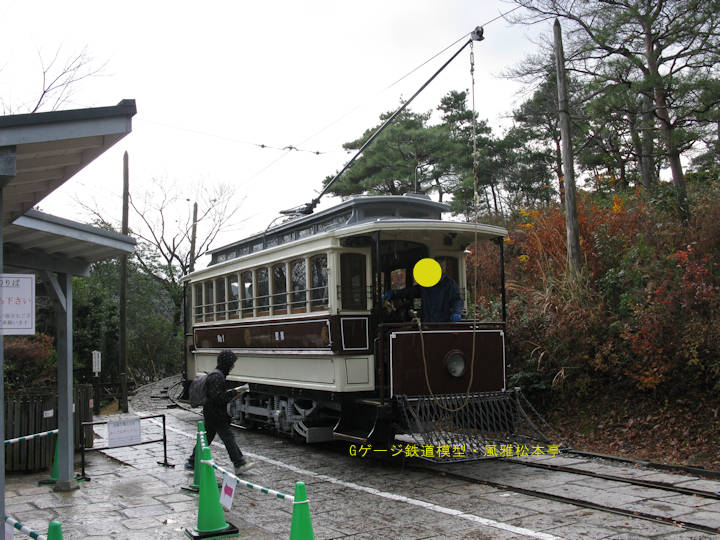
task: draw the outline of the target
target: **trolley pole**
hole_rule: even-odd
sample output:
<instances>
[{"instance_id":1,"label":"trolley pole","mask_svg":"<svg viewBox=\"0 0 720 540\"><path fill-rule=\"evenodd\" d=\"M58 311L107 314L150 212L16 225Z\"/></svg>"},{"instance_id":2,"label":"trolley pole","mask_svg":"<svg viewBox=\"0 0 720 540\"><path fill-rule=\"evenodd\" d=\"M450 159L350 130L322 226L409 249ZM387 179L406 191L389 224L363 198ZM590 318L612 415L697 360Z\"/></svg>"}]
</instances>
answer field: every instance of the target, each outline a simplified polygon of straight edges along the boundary
<instances>
[{"instance_id":1,"label":"trolley pole","mask_svg":"<svg viewBox=\"0 0 720 540\"><path fill-rule=\"evenodd\" d=\"M123 412L127 413L129 409L128 402L127 377L127 301L128 279L127 270L128 260L127 255L122 255L120 261L120 271L119 326L120 386L120 395L119 404L120 408ZM129 231L128 221L129 191L129 158L127 150L123 157L123 197L122 220L122 234L127 235Z\"/></svg>"}]
</instances>

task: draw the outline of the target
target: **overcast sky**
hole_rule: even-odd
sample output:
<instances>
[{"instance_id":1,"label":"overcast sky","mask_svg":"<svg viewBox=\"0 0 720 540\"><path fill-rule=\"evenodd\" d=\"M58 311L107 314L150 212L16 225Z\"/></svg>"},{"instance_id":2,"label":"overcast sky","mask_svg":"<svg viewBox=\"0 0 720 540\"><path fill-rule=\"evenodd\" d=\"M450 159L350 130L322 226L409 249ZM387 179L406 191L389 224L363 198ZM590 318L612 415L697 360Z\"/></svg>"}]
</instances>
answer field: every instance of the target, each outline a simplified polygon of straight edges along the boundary
<instances>
[{"instance_id":1,"label":"overcast sky","mask_svg":"<svg viewBox=\"0 0 720 540\"><path fill-rule=\"evenodd\" d=\"M81 82L63 109L114 105L124 98L135 98L138 110L131 134L39 204L42 210L72 219L86 220L75 199L89 201L90 194L112 221L120 218L123 151L130 152L131 193L138 198L150 178L184 186L190 199L194 188L225 182L235 186L242 205L235 221L215 247L265 228L280 210L306 203L322 188L322 178L335 173L351 156L342 151L342 143L358 138L365 129L377 123L380 113L396 109L401 99L410 97L467 39L450 46L472 30L516 6L497 0L366 0L360 3L338 0L165 2L157 0L124 2L7 0L0 5L0 94L5 104L20 113L41 89L40 54L48 62L60 46L64 58L86 47L96 66L104 66L100 74ZM485 27L485 41L475 44L476 109L497 133L508 123L504 117L519 103L520 84L498 78L498 74L534 50L526 29L498 20ZM447 91L470 89L469 47L411 105L412 111L434 110ZM403 77L447 47L447 51L407 77ZM291 145L304 151L277 150Z\"/></svg>"}]
</instances>

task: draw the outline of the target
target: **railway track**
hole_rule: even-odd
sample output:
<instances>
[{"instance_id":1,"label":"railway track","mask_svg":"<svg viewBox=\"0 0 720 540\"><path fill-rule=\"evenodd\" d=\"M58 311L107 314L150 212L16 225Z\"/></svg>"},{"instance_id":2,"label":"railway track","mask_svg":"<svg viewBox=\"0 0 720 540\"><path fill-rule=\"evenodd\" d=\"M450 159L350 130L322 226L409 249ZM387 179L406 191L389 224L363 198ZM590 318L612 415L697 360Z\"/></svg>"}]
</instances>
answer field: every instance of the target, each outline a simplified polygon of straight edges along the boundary
<instances>
[{"instance_id":1,"label":"railway track","mask_svg":"<svg viewBox=\"0 0 720 540\"><path fill-rule=\"evenodd\" d=\"M699 509L702 505L702 501L707 499L707 504L711 504L720 499L720 493L700 490L679 486L665 482L647 481L568 467L524 462L520 460L503 459L499 478L492 478L498 476L497 471L489 472L492 461L476 462L474 466L458 463L444 465L433 463L405 463L406 467L460 480L464 482L484 485L529 496L573 505L579 507L652 522L677 526L683 529L716 535L720 533L720 518L714 523L708 524L673 515L674 505L664 500L656 490L667 492L668 496L681 495L693 497ZM546 478L527 479L526 475L510 475L507 466L539 468L552 473L559 473L602 480L609 484L595 488L596 496L580 497L565 494L567 484L573 480L564 476L562 484L554 484ZM608 495L608 489L616 489L621 484L644 487L652 491L652 496L639 505L638 500L617 496L618 504L609 504L602 502L614 498Z\"/></svg>"},{"instance_id":2,"label":"railway track","mask_svg":"<svg viewBox=\"0 0 720 540\"><path fill-rule=\"evenodd\" d=\"M562 454L594 458L637 466L641 466L669 472L680 472L700 476L707 478L720 480L720 471L700 467L681 465L668 464L610 455L572 449L562 450Z\"/></svg>"},{"instance_id":3,"label":"railway track","mask_svg":"<svg viewBox=\"0 0 720 540\"><path fill-rule=\"evenodd\" d=\"M502 460L507 463L514 463L528 467L539 468L552 471L564 472L612 481L622 482L627 484L663 490L679 494L703 497L713 499L720 500L720 492L700 490L676 485L668 482L645 480L641 478L631 478L608 474L570 466L556 465L545 463L520 460L510 458ZM601 456L589 454L588 457L599 457ZM718 473L715 471L707 471L705 472Z\"/></svg>"},{"instance_id":4,"label":"railway track","mask_svg":"<svg viewBox=\"0 0 720 540\"><path fill-rule=\"evenodd\" d=\"M700 489L690 486L677 485L694 479L678 476L677 482L648 480L635 476L623 476L623 466L617 466L618 472L608 472L607 462L620 462L635 466L634 470L637 474L637 467L656 469L678 473L690 473L712 480L720 478L720 472L715 471L662 464L570 450L562 455L575 455L580 458L576 463L558 465L541 461L506 458L444 464L432 463L416 458L396 458L391 460L405 468L456 479L464 482L479 484L536 498L569 504L574 506L645 521L674 526L680 529L714 535L720 534L720 517L714 521L696 519L677 514L677 506L664 499L668 497L690 497L696 508L715 503L720 499L720 492ZM583 478L600 483L586 496L574 496L563 488L570 482L580 482ZM199 412L177 399L177 387L173 386L156 398L165 398L171 401L172 405L193 412ZM638 497L614 497L608 493L620 486L629 486L647 490L638 492ZM547 472L544 477L518 472L524 468ZM563 481L555 484L547 474L563 474ZM372 457L381 461L390 461L389 457L380 454ZM243 430L243 426L233 425Z\"/></svg>"}]
</instances>

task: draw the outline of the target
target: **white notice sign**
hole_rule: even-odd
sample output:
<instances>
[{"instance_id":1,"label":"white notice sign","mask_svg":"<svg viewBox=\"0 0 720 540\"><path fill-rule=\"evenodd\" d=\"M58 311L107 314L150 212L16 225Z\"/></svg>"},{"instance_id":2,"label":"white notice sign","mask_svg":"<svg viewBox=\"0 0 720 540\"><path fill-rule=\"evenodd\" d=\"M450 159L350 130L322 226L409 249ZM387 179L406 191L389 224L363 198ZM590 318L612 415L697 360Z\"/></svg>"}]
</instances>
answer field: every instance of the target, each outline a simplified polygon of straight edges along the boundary
<instances>
[{"instance_id":1,"label":"white notice sign","mask_svg":"<svg viewBox=\"0 0 720 540\"><path fill-rule=\"evenodd\" d=\"M224 473L223 478L223 483L221 488L220 497L220 502L223 507L227 510L231 510L234 495L237 482L236 479Z\"/></svg>"},{"instance_id":2,"label":"white notice sign","mask_svg":"<svg viewBox=\"0 0 720 540\"><path fill-rule=\"evenodd\" d=\"M108 422L107 426L108 430L108 447L130 446L141 442L141 433L140 418L130 418Z\"/></svg>"},{"instance_id":3,"label":"white notice sign","mask_svg":"<svg viewBox=\"0 0 720 540\"><path fill-rule=\"evenodd\" d=\"M2 273L0 277L0 335L35 335L35 274L6 274Z\"/></svg>"}]
</instances>

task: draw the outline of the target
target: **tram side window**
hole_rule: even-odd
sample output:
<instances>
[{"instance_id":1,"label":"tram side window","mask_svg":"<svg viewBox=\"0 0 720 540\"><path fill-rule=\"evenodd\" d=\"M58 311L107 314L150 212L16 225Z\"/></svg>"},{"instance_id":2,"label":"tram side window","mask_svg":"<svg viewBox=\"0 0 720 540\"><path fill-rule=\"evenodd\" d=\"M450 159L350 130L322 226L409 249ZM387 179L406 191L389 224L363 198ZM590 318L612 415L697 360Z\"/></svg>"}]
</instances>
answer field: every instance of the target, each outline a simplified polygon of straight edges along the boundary
<instances>
[{"instance_id":1,"label":"tram side window","mask_svg":"<svg viewBox=\"0 0 720 540\"><path fill-rule=\"evenodd\" d=\"M215 280L215 304L216 319L221 320L227 318L225 279L224 277Z\"/></svg>"},{"instance_id":2,"label":"tram side window","mask_svg":"<svg viewBox=\"0 0 720 540\"><path fill-rule=\"evenodd\" d=\"M361 254L348 253L340 255L341 277L341 301L343 309L349 309L366 310L366 292L365 255Z\"/></svg>"},{"instance_id":3,"label":"tram side window","mask_svg":"<svg viewBox=\"0 0 720 540\"><path fill-rule=\"evenodd\" d=\"M328 304L328 285L327 262L327 255L324 254L315 256L310 259L311 277L311 309L316 310L327 308Z\"/></svg>"},{"instance_id":4,"label":"tram side window","mask_svg":"<svg viewBox=\"0 0 720 540\"><path fill-rule=\"evenodd\" d=\"M237 274L233 274L228 277L228 304L227 302L228 316L230 318L238 318L239 296L239 287L238 278Z\"/></svg>"},{"instance_id":5,"label":"tram side window","mask_svg":"<svg viewBox=\"0 0 720 540\"><path fill-rule=\"evenodd\" d=\"M257 303L258 315L265 315L269 314L269 277L267 268L258 268L255 272L257 291Z\"/></svg>"},{"instance_id":6,"label":"tram side window","mask_svg":"<svg viewBox=\"0 0 720 540\"><path fill-rule=\"evenodd\" d=\"M210 321L214 320L214 313L213 290L213 281L206 281L204 284L204 301L205 321Z\"/></svg>"},{"instance_id":7,"label":"tram side window","mask_svg":"<svg viewBox=\"0 0 720 540\"><path fill-rule=\"evenodd\" d=\"M196 322L202 322L204 319L203 314L204 310L203 301L203 287L201 283L197 283L194 287L195 293L195 318Z\"/></svg>"},{"instance_id":8,"label":"tram side window","mask_svg":"<svg viewBox=\"0 0 720 540\"><path fill-rule=\"evenodd\" d=\"M253 308L254 304L253 299L253 277L251 271L244 271L241 275L242 312L242 317L253 317Z\"/></svg>"},{"instance_id":9,"label":"tram side window","mask_svg":"<svg viewBox=\"0 0 720 540\"><path fill-rule=\"evenodd\" d=\"M272 281L273 293L272 297L273 311L274 314L283 314L287 313L287 285L286 266L284 262L273 266L272 269Z\"/></svg>"},{"instance_id":10,"label":"tram side window","mask_svg":"<svg viewBox=\"0 0 720 540\"><path fill-rule=\"evenodd\" d=\"M291 309L294 313L306 311L307 292L306 285L306 268L305 259L292 261L290 264L291 272Z\"/></svg>"}]
</instances>

